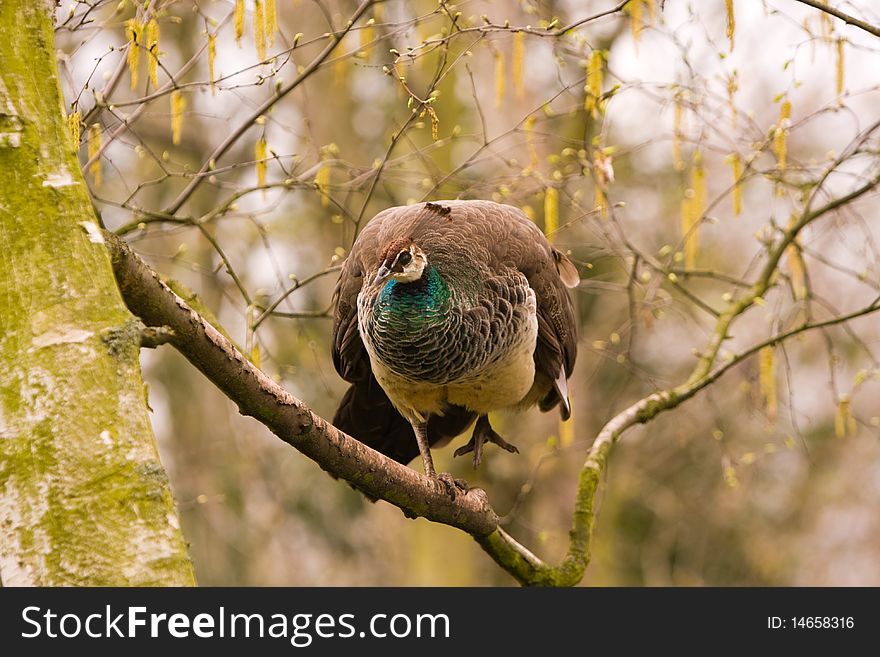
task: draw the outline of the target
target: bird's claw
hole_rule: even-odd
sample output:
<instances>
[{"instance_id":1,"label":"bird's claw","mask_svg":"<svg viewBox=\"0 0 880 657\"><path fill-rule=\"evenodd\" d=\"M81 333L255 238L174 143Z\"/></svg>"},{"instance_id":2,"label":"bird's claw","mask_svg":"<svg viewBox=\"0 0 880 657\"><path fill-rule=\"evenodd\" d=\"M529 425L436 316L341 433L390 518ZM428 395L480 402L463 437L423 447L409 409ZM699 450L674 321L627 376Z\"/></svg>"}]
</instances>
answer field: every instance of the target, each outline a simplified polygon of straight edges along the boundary
<instances>
[{"instance_id":1,"label":"bird's claw","mask_svg":"<svg viewBox=\"0 0 880 657\"><path fill-rule=\"evenodd\" d=\"M445 492L449 495L452 500L456 499L457 495L459 491L465 493L470 490L470 487L466 481L454 477L449 473L443 473L435 474L434 478L443 488Z\"/></svg>"},{"instance_id":2,"label":"bird's claw","mask_svg":"<svg viewBox=\"0 0 880 657\"><path fill-rule=\"evenodd\" d=\"M506 441L496 432L492 428L487 419L480 418L474 428L470 441L465 445L457 449L454 453L454 458L472 452L474 453L473 460L473 466L476 470L481 463L483 446L486 442L492 443L511 453L519 453L518 448Z\"/></svg>"}]
</instances>

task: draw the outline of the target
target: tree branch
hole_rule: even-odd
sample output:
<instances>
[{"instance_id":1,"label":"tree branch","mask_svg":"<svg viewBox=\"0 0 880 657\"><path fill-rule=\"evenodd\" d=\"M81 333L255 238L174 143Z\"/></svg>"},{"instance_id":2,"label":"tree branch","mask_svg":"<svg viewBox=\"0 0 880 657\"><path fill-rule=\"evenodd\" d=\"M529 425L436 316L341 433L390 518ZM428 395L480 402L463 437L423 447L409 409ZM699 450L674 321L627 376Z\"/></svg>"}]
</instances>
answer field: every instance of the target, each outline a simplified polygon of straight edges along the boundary
<instances>
[{"instance_id":1,"label":"tree branch","mask_svg":"<svg viewBox=\"0 0 880 657\"><path fill-rule=\"evenodd\" d=\"M169 342L237 405L241 413L256 418L280 438L316 462L329 473L345 480L357 489L374 498L383 499L397 506L409 517L422 517L459 528L473 535L486 535L497 528L497 516L489 505L484 490L473 489L452 499L443 486L413 470L390 459L336 429L275 383L239 352L234 345L179 297L118 237L106 232L104 236L108 246L118 284L127 305L147 326L168 326L174 333Z\"/></svg>"},{"instance_id":2,"label":"tree branch","mask_svg":"<svg viewBox=\"0 0 880 657\"><path fill-rule=\"evenodd\" d=\"M795 0L833 16L843 21L848 24L859 28L875 36L880 37L880 27L874 26L866 22L856 18L828 5L827 3L816 0Z\"/></svg>"},{"instance_id":3,"label":"tree branch","mask_svg":"<svg viewBox=\"0 0 880 657\"><path fill-rule=\"evenodd\" d=\"M140 330L140 346L143 348L154 348L172 342L175 335L173 331L167 327L161 326L152 327L142 326Z\"/></svg>"},{"instance_id":4,"label":"tree branch","mask_svg":"<svg viewBox=\"0 0 880 657\"><path fill-rule=\"evenodd\" d=\"M728 339L730 327L736 319L759 301L771 286L772 280L780 262L789 245L793 243L803 229L817 219L844 206L876 188L880 182L880 172L858 188L841 197L831 200L819 209L811 210L809 204L797 221L783 233L782 239L770 249L769 256L757 280L742 298L732 303L729 309L719 316L713 335L690 377L689 382L698 382L707 376L711 370L723 342Z\"/></svg>"}]
</instances>

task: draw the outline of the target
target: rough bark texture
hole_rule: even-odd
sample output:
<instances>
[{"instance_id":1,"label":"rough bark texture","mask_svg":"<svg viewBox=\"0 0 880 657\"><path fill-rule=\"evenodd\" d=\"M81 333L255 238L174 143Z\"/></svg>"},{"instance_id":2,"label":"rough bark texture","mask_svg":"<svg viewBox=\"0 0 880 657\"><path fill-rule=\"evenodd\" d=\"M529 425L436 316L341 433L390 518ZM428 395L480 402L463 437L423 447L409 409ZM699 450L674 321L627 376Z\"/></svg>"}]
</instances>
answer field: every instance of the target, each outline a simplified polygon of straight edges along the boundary
<instances>
[{"instance_id":1,"label":"rough bark texture","mask_svg":"<svg viewBox=\"0 0 880 657\"><path fill-rule=\"evenodd\" d=\"M187 585L195 582L167 480L150 427L138 361L139 335L136 322L122 303L97 226L80 224L94 215L66 127L58 82L51 21L52 3L30 0L0 1L0 271L0 581L4 585Z\"/></svg>"}]
</instances>

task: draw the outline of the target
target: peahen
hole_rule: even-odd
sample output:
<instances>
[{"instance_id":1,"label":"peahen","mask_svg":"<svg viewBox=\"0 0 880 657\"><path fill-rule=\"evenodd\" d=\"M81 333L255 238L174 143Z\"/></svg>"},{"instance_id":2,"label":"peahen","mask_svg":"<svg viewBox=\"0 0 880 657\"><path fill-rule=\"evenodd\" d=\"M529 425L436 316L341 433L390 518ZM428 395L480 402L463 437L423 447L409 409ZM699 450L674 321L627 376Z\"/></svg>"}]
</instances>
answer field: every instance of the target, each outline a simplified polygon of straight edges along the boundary
<instances>
[{"instance_id":1,"label":"peahen","mask_svg":"<svg viewBox=\"0 0 880 657\"><path fill-rule=\"evenodd\" d=\"M373 218L359 235L344 264L335 292L336 304L333 331L333 360L338 373L352 384L341 401L333 425L399 462L408 463L420 453L427 476L437 478L429 448L444 445L477 420L469 443L455 451L455 456L472 452L474 467L480 464L484 442L492 442L509 451L518 451L491 428L486 414L499 408L526 408L537 404L543 412L558 406L564 419L570 414L567 386L576 358L576 326L571 299L566 289L580 283L576 268L518 208L487 201L442 201L387 209Z\"/></svg>"}]
</instances>

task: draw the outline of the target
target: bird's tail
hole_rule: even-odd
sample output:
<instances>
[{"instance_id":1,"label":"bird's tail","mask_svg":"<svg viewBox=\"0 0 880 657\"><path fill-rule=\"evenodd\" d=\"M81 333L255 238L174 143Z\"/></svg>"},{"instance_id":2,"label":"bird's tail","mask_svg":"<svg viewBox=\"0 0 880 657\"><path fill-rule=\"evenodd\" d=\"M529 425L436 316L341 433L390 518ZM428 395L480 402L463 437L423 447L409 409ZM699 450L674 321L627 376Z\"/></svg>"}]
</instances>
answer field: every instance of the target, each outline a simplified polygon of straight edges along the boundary
<instances>
[{"instance_id":1,"label":"bird's tail","mask_svg":"<svg viewBox=\"0 0 880 657\"><path fill-rule=\"evenodd\" d=\"M394 407L374 376L371 374L364 379L351 385L341 401L333 419L333 424L339 429L374 449L403 464L407 464L420 454L412 426ZM476 419L477 414L461 407L451 406L443 416L431 416L428 425L428 437L431 446L441 446L464 431Z\"/></svg>"}]
</instances>

